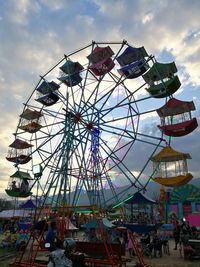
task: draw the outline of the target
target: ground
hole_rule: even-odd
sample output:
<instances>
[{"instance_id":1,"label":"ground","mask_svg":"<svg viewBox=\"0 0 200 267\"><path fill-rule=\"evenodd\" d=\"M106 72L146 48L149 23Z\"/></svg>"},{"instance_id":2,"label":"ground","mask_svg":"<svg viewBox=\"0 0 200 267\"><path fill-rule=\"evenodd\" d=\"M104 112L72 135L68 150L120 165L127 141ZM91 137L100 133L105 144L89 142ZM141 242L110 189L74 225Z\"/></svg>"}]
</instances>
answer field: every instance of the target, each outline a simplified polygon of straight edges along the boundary
<instances>
[{"instance_id":1,"label":"ground","mask_svg":"<svg viewBox=\"0 0 200 267\"><path fill-rule=\"evenodd\" d=\"M149 265L149 267L200 267L200 259L198 260L190 261L192 260L184 260L184 259L180 254L179 250L173 250L174 246L174 241L172 238L170 241L170 255L162 254L164 255L160 258L161 257L153 258L145 257L144 260L145 263ZM13 260L9 259L8 260L0 261L0 266L3 267L8 267L10 262ZM134 267L136 262L136 258L132 258L130 262L127 263L127 267Z\"/></svg>"},{"instance_id":2,"label":"ground","mask_svg":"<svg viewBox=\"0 0 200 267\"><path fill-rule=\"evenodd\" d=\"M145 257L143 261L151 267L200 267L200 259L191 261L192 260L184 260L184 258L180 255L180 251L178 250L174 250L174 241L172 238L169 242L170 251L170 255L163 254L161 258L160 257L154 258ZM134 265L135 259L133 259L129 264L128 262L127 267L133 267Z\"/></svg>"}]
</instances>

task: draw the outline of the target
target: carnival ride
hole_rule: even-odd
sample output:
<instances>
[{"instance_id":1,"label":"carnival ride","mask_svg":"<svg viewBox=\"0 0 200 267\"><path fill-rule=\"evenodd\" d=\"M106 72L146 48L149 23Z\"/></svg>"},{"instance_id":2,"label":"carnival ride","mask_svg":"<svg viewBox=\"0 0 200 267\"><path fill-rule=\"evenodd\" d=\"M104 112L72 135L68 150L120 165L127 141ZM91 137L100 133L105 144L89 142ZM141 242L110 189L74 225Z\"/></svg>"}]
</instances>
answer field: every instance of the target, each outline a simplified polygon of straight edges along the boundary
<instances>
[{"instance_id":1,"label":"carnival ride","mask_svg":"<svg viewBox=\"0 0 200 267\"><path fill-rule=\"evenodd\" d=\"M168 186L176 186L192 178L186 170L186 164L187 154L175 152L175 157L168 152L167 159L154 155L159 149L175 151L170 147L171 139L167 142L163 135L174 136L181 136L189 133L197 127L197 121L190 116L186 122L175 124L174 116L186 112L190 112L195 109L193 102L185 102L173 99L173 95L179 88L181 84L176 74L177 70L175 63L158 63L154 56L148 54L144 47L135 48L125 41L119 42L95 42L66 55L40 78L33 91L24 105L12 143L6 159L14 164L16 172L10 177L13 183L16 179L33 181L27 188L18 190L9 183L7 194L14 197L26 197L31 195L31 191L41 199L40 203L41 209L48 204L55 209L62 207L62 212L58 212L59 216L66 215L65 207L74 212L79 204L83 194L87 197L89 204L100 212L125 199L129 191L134 188L138 191L145 190L152 177L155 181ZM161 119L160 131L153 135L142 121L149 116L153 116L157 112ZM173 161L179 161L183 160L184 174L176 174L173 184L166 173ZM151 159L154 163L154 170L150 173ZM37 253L30 259L33 263ZM160 108L160 102L165 105ZM151 174L146 178L146 172ZM142 152L138 161L139 152ZM165 154L160 151L158 155Z\"/></svg>"}]
</instances>

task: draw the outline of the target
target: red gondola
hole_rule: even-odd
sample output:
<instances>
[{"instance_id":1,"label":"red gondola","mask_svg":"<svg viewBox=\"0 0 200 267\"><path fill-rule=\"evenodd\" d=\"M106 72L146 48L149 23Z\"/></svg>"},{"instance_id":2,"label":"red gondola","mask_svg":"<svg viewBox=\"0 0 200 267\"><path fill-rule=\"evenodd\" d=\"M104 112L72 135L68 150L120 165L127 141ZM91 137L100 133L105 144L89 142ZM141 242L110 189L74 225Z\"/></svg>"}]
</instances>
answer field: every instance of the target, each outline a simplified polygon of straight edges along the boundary
<instances>
[{"instance_id":1,"label":"red gondola","mask_svg":"<svg viewBox=\"0 0 200 267\"><path fill-rule=\"evenodd\" d=\"M31 155L30 157L31 151L31 147L34 145L29 144L26 142L19 139L17 139L8 147L12 147L11 148L8 152L8 156L5 158L9 161L13 162L17 164L25 164L31 160Z\"/></svg>"},{"instance_id":2,"label":"red gondola","mask_svg":"<svg viewBox=\"0 0 200 267\"><path fill-rule=\"evenodd\" d=\"M197 128L198 124L196 118L192 118L191 113L191 111L195 110L195 106L193 102L194 101L186 102L188 101L183 101L173 98L171 98L166 104L159 109L158 108L157 112L161 120L161 125L158 125L159 128L165 135L170 136L177 137L186 135L190 133Z\"/></svg>"},{"instance_id":3,"label":"red gondola","mask_svg":"<svg viewBox=\"0 0 200 267\"><path fill-rule=\"evenodd\" d=\"M97 45L93 51L87 58L88 58L91 64L89 67L89 68L96 76L100 76L105 74L109 72L115 65L115 64L111 58L114 53L110 47L109 46L105 47L98 47Z\"/></svg>"}]
</instances>

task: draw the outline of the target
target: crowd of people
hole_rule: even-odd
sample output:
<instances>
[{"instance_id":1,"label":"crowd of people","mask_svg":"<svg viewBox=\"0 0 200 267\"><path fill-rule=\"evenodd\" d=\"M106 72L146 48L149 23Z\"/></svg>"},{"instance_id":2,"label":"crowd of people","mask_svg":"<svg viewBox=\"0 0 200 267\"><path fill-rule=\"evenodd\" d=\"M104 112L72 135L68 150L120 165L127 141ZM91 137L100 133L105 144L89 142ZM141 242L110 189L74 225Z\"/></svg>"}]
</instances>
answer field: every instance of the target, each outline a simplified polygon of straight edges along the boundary
<instances>
[{"instance_id":1,"label":"crowd of people","mask_svg":"<svg viewBox=\"0 0 200 267\"><path fill-rule=\"evenodd\" d=\"M145 233L141 235L137 235L141 249L143 255L154 257L162 257L163 251L168 255L171 248L169 248L169 239L173 237L174 239L174 250L176 250L181 246L187 246L188 240L191 239L198 239L198 233L196 228L190 226L188 221L175 219L173 221L174 228L173 235L170 235L168 231L164 230L161 231L157 229L149 233ZM65 267L72 267L72 259L71 259L69 246L66 241L65 244L60 240L58 233L58 225L56 221L52 216L52 220L48 222L44 219L36 223L31 230L35 231L39 236L44 234L45 242L45 247L49 250L50 254L49 262L48 267L56 266ZM108 229L107 233L104 237L108 238L107 242L125 244L129 257L134 257L135 253L135 248L131 236L128 231L119 231L115 229ZM10 221L6 220L0 222L0 233L8 232L12 234L17 234L15 241L15 248L18 249L22 239L26 243L28 240L29 232L20 230L17 221ZM102 242L102 237L97 228L92 228L85 230L85 241L92 242ZM80 217L74 215L70 218L76 226L81 225L89 220L82 216ZM54 264L59 261L60 258L60 265Z\"/></svg>"},{"instance_id":2,"label":"crowd of people","mask_svg":"<svg viewBox=\"0 0 200 267\"><path fill-rule=\"evenodd\" d=\"M173 222L174 226L173 237L174 237L175 245L174 250L177 250L179 244L180 245L187 245L189 239L197 239L199 235L196 227L190 227L189 222L184 219L180 221L180 220L175 219Z\"/></svg>"}]
</instances>

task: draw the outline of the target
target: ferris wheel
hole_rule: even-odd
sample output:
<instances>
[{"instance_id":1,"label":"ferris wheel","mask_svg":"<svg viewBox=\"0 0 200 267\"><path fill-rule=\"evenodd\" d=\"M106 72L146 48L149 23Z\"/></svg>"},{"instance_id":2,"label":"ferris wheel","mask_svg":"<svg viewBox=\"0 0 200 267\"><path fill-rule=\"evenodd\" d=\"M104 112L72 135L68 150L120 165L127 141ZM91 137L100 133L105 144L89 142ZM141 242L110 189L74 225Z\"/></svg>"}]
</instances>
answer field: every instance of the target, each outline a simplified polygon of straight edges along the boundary
<instances>
[{"instance_id":1,"label":"ferris wheel","mask_svg":"<svg viewBox=\"0 0 200 267\"><path fill-rule=\"evenodd\" d=\"M14 163L16 170L11 178L7 192L10 196L19 197L29 197L33 192L43 196L44 201L56 205L70 205L75 206L81 203L82 196L88 199L90 205L95 205L101 208L106 207L111 204L119 202L127 196L133 188L138 191L144 190L152 177L154 171L150 168L152 156L166 144L162 131L151 132L143 122L147 118L151 118L154 113L161 105L159 101L164 105L169 97L180 87L180 80L173 74L177 71L174 63L168 64L164 72L161 65L161 79L167 78L166 83L154 84L158 79L152 71L146 73L155 63L158 70L161 64L156 62L154 56L148 54L144 47L135 48L126 41L118 42L98 42L92 41L89 45L67 54L41 77L25 104L19 120L14 139L6 159ZM23 181L28 186L29 190L18 191ZM13 179L20 180L18 184L13 185ZM37 193L35 189L37 183Z\"/></svg>"}]
</instances>

